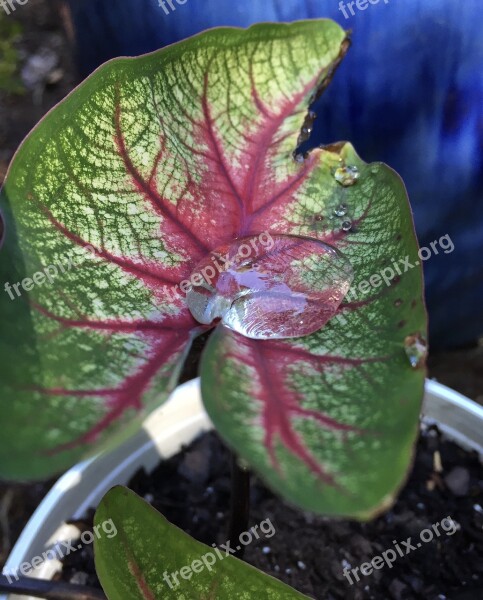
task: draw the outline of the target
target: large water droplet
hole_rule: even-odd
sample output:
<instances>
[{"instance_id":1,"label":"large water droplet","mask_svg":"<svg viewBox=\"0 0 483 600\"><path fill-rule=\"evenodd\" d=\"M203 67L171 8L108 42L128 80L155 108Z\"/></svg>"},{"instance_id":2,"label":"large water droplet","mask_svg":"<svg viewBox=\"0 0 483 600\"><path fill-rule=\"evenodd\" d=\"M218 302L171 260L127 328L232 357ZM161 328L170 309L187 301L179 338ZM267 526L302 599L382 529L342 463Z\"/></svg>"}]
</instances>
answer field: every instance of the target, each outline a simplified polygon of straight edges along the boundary
<instances>
[{"instance_id":1,"label":"large water droplet","mask_svg":"<svg viewBox=\"0 0 483 600\"><path fill-rule=\"evenodd\" d=\"M428 344L424 337L418 333L406 337L404 343L405 351L412 367L415 368L420 368L425 366L428 353Z\"/></svg>"},{"instance_id":2,"label":"large water droplet","mask_svg":"<svg viewBox=\"0 0 483 600\"><path fill-rule=\"evenodd\" d=\"M264 234L242 238L218 248L196 266L191 277L192 285L187 294L188 306L195 319L204 324L210 324L219 319L227 327L247 337L255 339L288 338L308 335L320 329L335 315L353 280L353 270L349 261L334 248L317 240L297 236L275 235Z\"/></svg>"},{"instance_id":3,"label":"large water droplet","mask_svg":"<svg viewBox=\"0 0 483 600\"><path fill-rule=\"evenodd\" d=\"M337 168L334 172L334 176L337 182L341 184L342 186L347 187L354 185L357 181L360 175L359 170L356 166L347 165Z\"/></svg>"}]
</instances>

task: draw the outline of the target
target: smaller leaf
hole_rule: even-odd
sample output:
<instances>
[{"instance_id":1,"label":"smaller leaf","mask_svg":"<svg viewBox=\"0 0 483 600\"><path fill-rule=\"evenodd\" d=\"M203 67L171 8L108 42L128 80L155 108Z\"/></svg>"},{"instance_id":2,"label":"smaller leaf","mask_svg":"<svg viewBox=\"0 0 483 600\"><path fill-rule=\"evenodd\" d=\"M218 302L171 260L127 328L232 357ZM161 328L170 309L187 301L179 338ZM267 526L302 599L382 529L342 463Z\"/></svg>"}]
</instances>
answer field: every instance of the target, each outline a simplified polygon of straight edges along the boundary
<instances>
[{"instance_id":1,"label":"smaller leaf","mask_svg":"<svg viewBox=\"0 0 483 600\"><path fill-rule=\"evenodd\" d=\"M159 513L133 492L123 487L114 487L102 500L95 515L95 525L99 533L95 541L95 559L97 572L104 590L109 600L156 600L167 599L214 600L255 598L259 600L294 600L308 598L286 585L226 553L223 549L216 549L198 542L170 523ZM104 523L109 523L109 537L103 534Z\"/></svg>"}]
</instances>

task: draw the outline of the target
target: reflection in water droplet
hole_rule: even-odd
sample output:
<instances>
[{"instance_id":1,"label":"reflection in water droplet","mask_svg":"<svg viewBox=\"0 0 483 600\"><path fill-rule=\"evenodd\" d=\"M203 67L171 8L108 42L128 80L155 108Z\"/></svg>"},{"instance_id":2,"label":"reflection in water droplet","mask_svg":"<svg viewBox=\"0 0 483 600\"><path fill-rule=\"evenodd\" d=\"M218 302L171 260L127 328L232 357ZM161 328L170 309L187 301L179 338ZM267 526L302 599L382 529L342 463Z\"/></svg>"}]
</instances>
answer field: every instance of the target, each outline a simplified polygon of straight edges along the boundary
<instances>
[{"instance_id":1,"label":"reflection in water droplet","mask_svg":"<svg viewBox=\"0 0 483 600\"><path fill-rule=\"evenodd\" d=\"M413 368L420 368L425 366L428 353L428 347L427 342L423 336L418 333L406 337L404 343L405 351Z\"/></svg>"},{"instance_id":2,"label":"reflection in water droplet","mask_svg":"<svg viewBox=\"0 0 483 600\"><path fill-rule=\"evenodd\" d=\"M340 217L345 216L347 212L347 206L344 204L340 204L334 211L334 215Z\"/></svg>"},{"instance_id":3,"label":"reflection in water droplet","mask_svg":"<svg viewBox=\"0 0 483 600\"><path fill-rule=\"evenodd\" d=\"M215 250L196 266L191 277L192 286L187 295L188 306L194 318L204 324L210 324L219 318L226 327L253 339L288 338L308 335L320 329L333 317L349 289L354 275L350 262L334 248L317 240L295 236L261 234L239 239ZM223 263L223 270L216 269L211 259L213 255L219 256L218 263Z\"/></svg>"},{"instance_id":4,"label":"reflection in water droplet","mask_svg":"<svg viewBox=\"0 0 483 600\"><path fill-rule=\"evenodd\" d=\"M359 171L357 167L348 165L349 166L342 166L336 169L334 173L334 176L337 182L341 184L342 186L347 187L354 185L357 181L360 175Z\"/></svg>"},{"instance_id":5,"label":"reflection in water droplet","mask_svg":"<svg viewBox=\"0 0 483 600\"><path fill-rule=\"evenodd\" d=\"M342 230L346 232L350 231L352 227L352 222L349 220L347 220L343 222L341 226Z\"/></svg>"}]
</instances>

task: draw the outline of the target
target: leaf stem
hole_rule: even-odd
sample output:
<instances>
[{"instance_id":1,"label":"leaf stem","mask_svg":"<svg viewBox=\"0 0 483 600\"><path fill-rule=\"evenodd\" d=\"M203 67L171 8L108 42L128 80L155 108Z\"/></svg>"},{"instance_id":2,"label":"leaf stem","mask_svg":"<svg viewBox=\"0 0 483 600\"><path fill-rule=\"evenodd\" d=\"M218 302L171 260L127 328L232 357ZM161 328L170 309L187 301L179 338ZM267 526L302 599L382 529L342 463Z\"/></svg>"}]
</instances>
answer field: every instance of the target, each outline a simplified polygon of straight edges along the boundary
<instances>
[{"instance_id":1,"label":"leaf stem","mask_svg":"<svg viewBox=\"0 0 483 600\"><path fill-rule=\"evenodd\" d=\"M0 575L0 592L4 592L10 594L24 594L46 600L106 600L106 597L101 590L80 585L69 584L64 582L43 580L39 579L23 577L18 578L11 576Z\"/></svg>"},{"instance_id":2,"label":"leaf stem","mask_svg":"<svg viewBox=\"0 0 483 600\"><path fill-rule=\"evenodd\" d=\"M244 548L243 544L238 544L239 539L241 534L248 530L250 507L250 472L239 464L237 456L232 453L231 458L231 498L229 528L229 539L234 550L240 545L240 549L236 551L234 555L238 558L243 558L244 552Z\"/></svg>"}]
</instances>

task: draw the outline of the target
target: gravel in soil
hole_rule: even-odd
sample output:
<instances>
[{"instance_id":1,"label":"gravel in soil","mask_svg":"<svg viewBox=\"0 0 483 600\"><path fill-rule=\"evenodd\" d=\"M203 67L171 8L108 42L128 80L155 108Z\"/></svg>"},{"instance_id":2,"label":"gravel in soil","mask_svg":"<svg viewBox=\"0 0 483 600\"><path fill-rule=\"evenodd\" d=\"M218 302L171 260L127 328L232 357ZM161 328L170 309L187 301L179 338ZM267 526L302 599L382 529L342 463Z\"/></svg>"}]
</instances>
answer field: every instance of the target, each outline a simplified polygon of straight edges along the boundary
<instances>
[{"instance_id":1,"label":"gravel in soil","mask_svg":"<svg viewBox=\"0 0 483 600\"><path fill-rule=\"evenodd\" d=\"M251 526L270 518L276 532L273 537L256 541L246 547L245 560L317 600L360 599L391 600L481 600L483 596L483 473L478 456L441 439L437 430L431 427L422 432L412 473L394 508L368 524L346 520L334 521L302 512L282 502L257 480L253 479ZM130 481L129 486L179 527L206 544L226 543L230 486L230 455L214 432L202 436L181 453L161 463L149 477L142 469ZM82 550L66 557L62 578L67 581L99 586L94 567L92 546L84 546ZM404 556L396 559L391 568L386 566L365 577L358 571L359 582L352 573L353 586L343 574L344 567L353 569L394 547L398 543ZM80 526L88 528L92 525L92 512ZM437 524L440 536L431 527ZM406 543L410 536L412 551ZM449 516L454 523L443 521Z\"/></svg>"}]
</instances>

